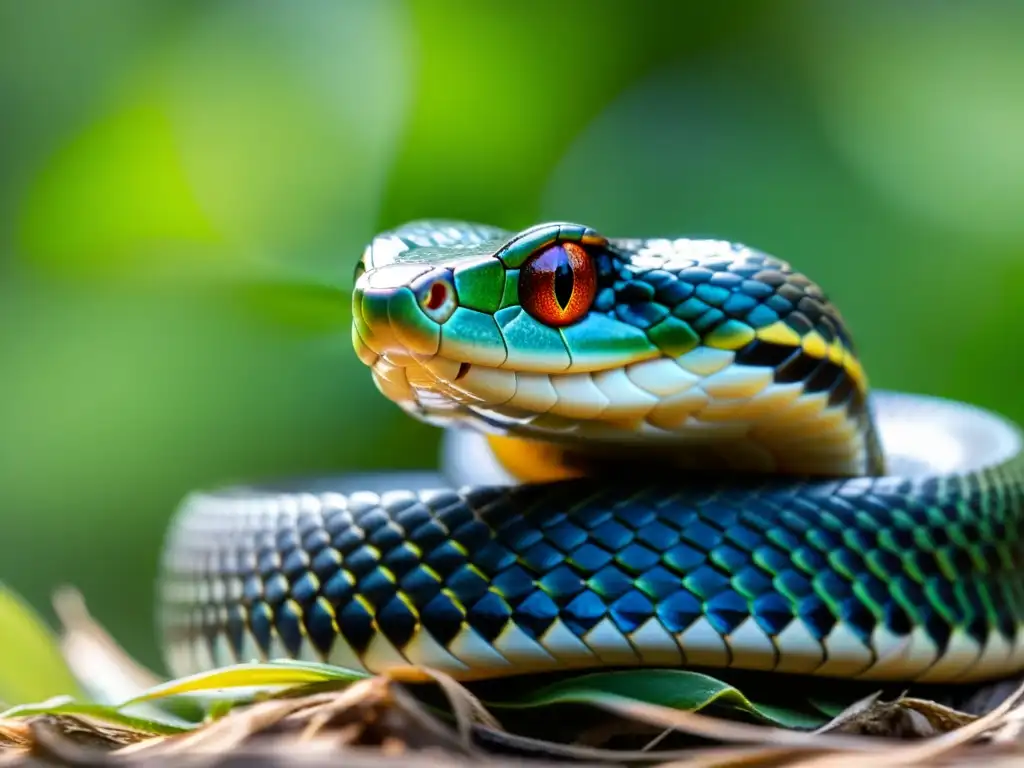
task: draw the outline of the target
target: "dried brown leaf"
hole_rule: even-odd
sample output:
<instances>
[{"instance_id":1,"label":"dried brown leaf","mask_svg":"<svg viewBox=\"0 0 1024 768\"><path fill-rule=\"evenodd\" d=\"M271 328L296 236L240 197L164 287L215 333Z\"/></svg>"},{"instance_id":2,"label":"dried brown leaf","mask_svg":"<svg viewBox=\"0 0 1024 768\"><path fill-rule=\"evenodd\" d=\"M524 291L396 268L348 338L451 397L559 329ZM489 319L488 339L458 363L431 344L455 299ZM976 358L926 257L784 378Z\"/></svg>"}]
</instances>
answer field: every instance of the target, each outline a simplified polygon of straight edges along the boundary
<instances>
[{"instance_id":1,"label":"dried brown leaf","mask_svg":"<svg viewBox=\"0 0 1024 768\"><path fill-rule=\"evenodd\" d=\"M595 705L606 709L626 718L633 718L665 728L670 728L692 735L719 741L784 746L817 750L829 749L846 750L858 753L877 753L891 748L891 741L866 737L853 737L834 734L817 734L731 721L696 713L672 709L625 699L609 698Z\"/></svg>"},{"instance_id":2,"label":"dried brown leaf","mask_svg":"<svg viewBox=\"0 0 1024 768\"><path fill-rule=\"evenodd\" d=\"M870 711L878 701L880 693L876 692L852 704L837 715L828 723L812 733L819 734L832 732L836 731L843 732L843 728L849 723L855 721L866 713Z\"/></svg>"},{"instance_id":3,"label":"dried brown leaf","mask_svg":"<svg viewBox=\"0 0 1024 768\"><path fill-rule=\"evenodd\" d=\"M52 598L53 607L62 626L60 641L61 652L73 675L95 700L105 703L114 703L129 700L162 682L158 676L132 659L89 613L83 597L78 591L70 587L63 587L55 592Z\"/></svg>"},{"instance_id":4,"label":"dried brown leaf","mask_svg":"<svg viewBox=\"0 0 1024 768\"><path fill-rule=\"evenodd\" d=\"M989 713L951 732L908 745L890 744L888 751L873 762L873 768L919 765L930 765L941 759L951 759L956 752L987 732L998 726L1019 703L1024 693L1024 684L1013 695ZM864 764L860 755L845 754L807 760L794 764L794 768L845 768Z\"/></svg>"},{"instance_id":5,"label":"dried brown leaf","mask_svg":"<svg viewBox=\"0 0 1024 768\"><path fill-rule=\"evenodd\" d=\"M482 702L465 687L449 675L434 669L422 668L421 672L440 687L450 705L457 729L467 747L471 745L473 724L480 724L499 731L502 727L496 717L484 706ZM388 675L399 682L402 676Z\"/></svg>"}]
</instances>

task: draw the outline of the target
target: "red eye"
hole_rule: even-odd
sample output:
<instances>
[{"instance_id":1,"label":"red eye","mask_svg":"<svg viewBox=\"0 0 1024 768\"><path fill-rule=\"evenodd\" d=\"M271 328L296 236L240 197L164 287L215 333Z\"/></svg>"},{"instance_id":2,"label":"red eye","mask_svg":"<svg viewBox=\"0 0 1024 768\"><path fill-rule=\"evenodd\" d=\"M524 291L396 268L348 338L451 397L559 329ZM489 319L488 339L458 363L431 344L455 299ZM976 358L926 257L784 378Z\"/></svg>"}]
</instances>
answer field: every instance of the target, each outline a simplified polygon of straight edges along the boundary
<instances>
[{"instance_id":1,"label":"red eye","mask_svg":"<svg viewBox=\"0 0 1024 768\"><path fill-rule=\"evenodd\" d=\"M570 325L584 316L589 310L595 297L597 286L596 272L589 254L583 247L575 243L565 242L550 246L530 257L520 268L519 293L520 303L530 315L549 326L560 327Z\"/></svg>"}]
</instances>

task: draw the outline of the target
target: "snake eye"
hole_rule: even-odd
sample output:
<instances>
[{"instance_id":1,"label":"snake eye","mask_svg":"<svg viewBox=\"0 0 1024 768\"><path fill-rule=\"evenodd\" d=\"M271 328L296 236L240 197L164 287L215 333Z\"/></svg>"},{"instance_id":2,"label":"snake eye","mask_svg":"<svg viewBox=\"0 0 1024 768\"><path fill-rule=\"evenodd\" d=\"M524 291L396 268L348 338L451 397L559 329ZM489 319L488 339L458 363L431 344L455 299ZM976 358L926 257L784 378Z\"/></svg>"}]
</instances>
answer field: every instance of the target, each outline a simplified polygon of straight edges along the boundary
<instances>
[{"instance_id":1,"label":"snake eye","mask_svg":"<svg viewBox=\"0 0 1024 768\"><path fill-rule=\"evenodd\" d=\"M526 311L536 319L552 327L564 327L577 321L589 311L597 291L597 276L590 254L580 245L570 242L561 242L547 247L533 255L521 266L519 280L519 299Z\"/></svg>"}]
</instances>

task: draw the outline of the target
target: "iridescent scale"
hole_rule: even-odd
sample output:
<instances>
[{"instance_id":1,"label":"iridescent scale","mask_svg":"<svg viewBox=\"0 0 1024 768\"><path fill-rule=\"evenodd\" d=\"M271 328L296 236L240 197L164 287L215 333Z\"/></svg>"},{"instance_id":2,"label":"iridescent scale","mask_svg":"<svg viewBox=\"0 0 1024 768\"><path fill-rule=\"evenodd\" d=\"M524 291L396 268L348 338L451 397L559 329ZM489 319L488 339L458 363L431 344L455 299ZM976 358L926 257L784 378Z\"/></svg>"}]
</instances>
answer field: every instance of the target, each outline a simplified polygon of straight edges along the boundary
<instances>
[{"instance_id":1,"label":"iridescent scale","mask_svg":"<svg viewBox=\"0 0 1024 768\"><path fill-rule=\"evenodd\" d=\"M934 680L991 676L1021 666L1024 637L1024 538L1024 467L917 481L883 478L737 489L624 484L598 490L587 479L544 486L410 492L287 494L254 491L246 497L201 496L185 509L167 560L165 635L173 668L181 672L255 659L295 657L373 671L423 663L464 679L577 667L646 665L728 667L850 677Z\"/></svg>"}]
</instances>

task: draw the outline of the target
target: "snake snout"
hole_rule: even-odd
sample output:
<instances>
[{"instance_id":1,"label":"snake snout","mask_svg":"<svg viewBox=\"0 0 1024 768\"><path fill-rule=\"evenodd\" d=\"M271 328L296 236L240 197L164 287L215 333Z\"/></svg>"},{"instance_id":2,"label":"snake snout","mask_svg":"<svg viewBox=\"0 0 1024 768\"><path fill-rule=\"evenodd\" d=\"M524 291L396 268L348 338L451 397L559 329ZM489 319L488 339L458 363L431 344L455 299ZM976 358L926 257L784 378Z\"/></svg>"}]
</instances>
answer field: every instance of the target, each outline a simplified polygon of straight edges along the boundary
<instances>
[{"instance_id":1,"label":"snake snout","mask_svg":"<svg viewBox=\"0 0 1024 768\"><path fill-rule=\"evenodd\" d=\"M357 347L362 344L378 357L385 357L397 361L414 356L422 358L432 357L438 353L441 337L441 326L453 313L457 305L457 294L451 271L443 268L412 264L394 264L365 273L358 280L353 293L353 325Z\"/></svg>"}]
</instances>

